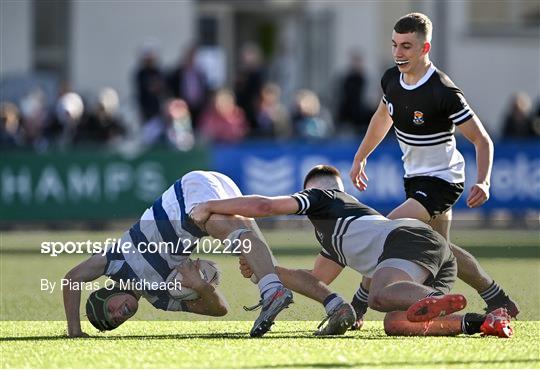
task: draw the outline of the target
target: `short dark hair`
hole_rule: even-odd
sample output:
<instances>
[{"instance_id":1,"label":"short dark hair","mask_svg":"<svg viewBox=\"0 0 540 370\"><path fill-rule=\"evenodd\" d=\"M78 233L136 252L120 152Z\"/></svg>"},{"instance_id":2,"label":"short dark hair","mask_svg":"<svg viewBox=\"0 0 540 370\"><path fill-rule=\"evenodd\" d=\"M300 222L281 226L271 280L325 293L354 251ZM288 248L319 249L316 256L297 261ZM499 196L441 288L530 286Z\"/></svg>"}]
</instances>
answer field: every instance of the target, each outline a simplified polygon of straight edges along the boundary
<instances>
[{"instance_id":1,"label":"short dark hair","mask_svg":"<svg viewBox=\"0 0 540 370\"><path fill-rule=\"evenodd\" d=\"M433 26L431 20L425 15L421 13L410 13L400 18L396 23L394 27L394 31L401 34L410 33L416 33L420 34L426 38L426 40L431 41L432 33Z\"/></svg>"},{"instance_id":2,"label":"short dark hair","mask_svg":"<svg viewBox=\"0 0 540 370\"><path fill-rule=\"evenodd\" d=\"M333 166L329 165L317 165L311 169L305 177L303 187L306 188L307 183L311 180L315 178L327 176L331 176L341 178L341 175L338 169Z\"/></svg>"},{"instance_id":3,"label":"short dark hair","mask_svg":"<svg viewBox=\"0 0 540 370\"><path fill-rule=\"evenodd\" d=\"M106 305L109 298L114 295L124 293L129 294L136 298L136 296L132 290L122 290L115 286L111 288L104 287L91 293L87 300L86 307L86 315L92 325L100 331L105 331L112 330L120 326L112 323L108 320L107 309Z\"/></svg>"}]
</instances>

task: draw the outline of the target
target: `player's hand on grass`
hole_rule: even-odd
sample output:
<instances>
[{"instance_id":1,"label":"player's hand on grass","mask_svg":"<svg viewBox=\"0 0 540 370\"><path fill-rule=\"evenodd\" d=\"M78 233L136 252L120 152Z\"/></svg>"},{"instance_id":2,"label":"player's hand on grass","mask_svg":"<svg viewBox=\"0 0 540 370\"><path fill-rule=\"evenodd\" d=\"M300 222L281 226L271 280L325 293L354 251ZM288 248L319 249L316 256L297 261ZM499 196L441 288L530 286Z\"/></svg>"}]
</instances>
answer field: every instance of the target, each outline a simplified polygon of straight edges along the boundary
<instances>
[{"instance_id":1,"label":"player's hand on grass","mask_svg":"<svg viewBox=\"0 0 540 370\"><path fill-rule=\"evenodd\" d=\"M240 256L239 259L239 268L243 277L248 278L250 278L253 274L253 272L250 267L247 261L244 256Z\"/></svg>"},{"instance_id":2,"label":"player's hand on grass","mask_svg":"<svg viewBox=\"0 0 540 370\"><path fill-rule=\"evenodd\" d=\"M359 330L363 327L364 321L364 317L363 315L358 317L351 327L351 330Z\"/></svg>"},{"instance_id":3,"label":"player's hand on grass","mask_svg":"<svg viewBox=\"0 0 540 370\"><path fill-rule=\"evenodd\" d=\"M182 279L181 283L183 287L191 288L197 291L203 288L207 284L202 278L199 271L199 260L195 261L195 262L191 261L187 261L179 266L177 267L178 271L182 274Z\"/></svg>"},{"instance_id":4,"label":"player's hand on grass","mask_svg":"<svg viewBox=\"0 0 540 370\"><path fill-rule=\"evenodd\" d=\"M472 208L479 207L489 199L489 185L484 182L482 183L477 183L472 186L470 193L467 199L467 207Z\"/></svg>"},{"instance_id":5,"label":"player's hand on grass","mask_svg":"<svg viewBox=\"0 0 540 370\"><path fill-rule=\"evenodd\" d=\"M209 218L210 218L211 214L208 210L206 203L201 203L194 207L189 215L194 222L200 229L204 231L205 229L205 225Z\"/></svg>"},{"instance_id":6,"label":"player's hand on grass","mask_svg":"<svg viewBox=\"0 0 540 370\"><path fill-rule=\"evenodd\" d=\"M360 160L354 159L349 175L353 184L357 189L361 191L366 191L367 187L368 178L365 172L365 168L367 163L367 159Z\"/></svg>"}]
</instances>

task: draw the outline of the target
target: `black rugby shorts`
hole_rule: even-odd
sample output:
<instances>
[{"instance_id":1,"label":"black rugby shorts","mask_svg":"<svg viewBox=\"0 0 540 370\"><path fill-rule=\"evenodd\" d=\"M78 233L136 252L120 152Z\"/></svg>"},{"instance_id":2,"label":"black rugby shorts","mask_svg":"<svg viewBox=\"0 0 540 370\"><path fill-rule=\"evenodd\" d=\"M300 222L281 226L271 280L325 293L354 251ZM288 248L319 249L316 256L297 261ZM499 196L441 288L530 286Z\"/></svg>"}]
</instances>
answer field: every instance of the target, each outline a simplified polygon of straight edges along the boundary
<instances>
[{"instance_id":1,"label":"black rugby shorts","mask_svg":"<svg viewBox=\"0 0 540 370\"><path fill-rule=\"evenodd\" d=\"M464 183L450 183L440 178L429 176L415 176L417 177L404 178L404 186L407 199L412 198L421 203L427 210L432 218L447 211L457 202L463 191L464 187Z\"/></svg>"},{"instance_id":2,"label":"black rugby shorts","mask_svg":"<svg viewBox=\"0 0 540 370\"><path fill-rule=\"evenodd\" d=\"M395 229L390 232L387 237L384 246L383 251L378 260L378 264L387 259L394 258L406 260L413 262L427 269L431 274L423 284L429 286L446 295L452 288L455 282L457 274L457 262L446 240L438 233L427 227L413 227L403 226Z\"/></svg>"}]
</instances>

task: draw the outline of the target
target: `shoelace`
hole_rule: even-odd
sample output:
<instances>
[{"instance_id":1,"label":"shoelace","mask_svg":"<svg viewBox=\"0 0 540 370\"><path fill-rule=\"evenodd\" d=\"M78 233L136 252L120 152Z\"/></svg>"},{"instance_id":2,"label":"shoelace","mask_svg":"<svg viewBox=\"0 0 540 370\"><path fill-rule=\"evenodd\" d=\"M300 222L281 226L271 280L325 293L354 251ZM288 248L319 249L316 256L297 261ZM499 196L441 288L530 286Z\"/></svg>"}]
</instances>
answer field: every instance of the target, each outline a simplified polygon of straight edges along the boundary
<instances>
[{"instance_id":1,"label":"shoelace","mask_svg":"<svg viewBox=\"0 0 540 370\"><path fill-rule=\"evenodd\" d=\"M317 327L317 329L320 329L331 317L333 313L333 312L329 314L328 314L321 322Z\"/></svg>"},{"instance_id":2,"label":"shoelace","mask_svg":"<svg viewBox=\"0 0 540 370\"><path fill-rule=\"evenodd\" d=\"M262 298L256 305L248 307L249 306L243 306L243 309L246 311L254 311L262 307L263 302Z\"/></svg>"}]
</instances>

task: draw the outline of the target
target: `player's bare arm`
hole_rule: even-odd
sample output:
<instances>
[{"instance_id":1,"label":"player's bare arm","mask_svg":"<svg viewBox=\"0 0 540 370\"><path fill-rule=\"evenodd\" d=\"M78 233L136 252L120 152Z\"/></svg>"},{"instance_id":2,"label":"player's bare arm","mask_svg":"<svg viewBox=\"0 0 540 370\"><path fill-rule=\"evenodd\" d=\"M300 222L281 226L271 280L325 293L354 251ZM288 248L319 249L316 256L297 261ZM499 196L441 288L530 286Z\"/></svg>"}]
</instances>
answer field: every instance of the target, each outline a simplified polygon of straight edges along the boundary
<instances>
[{"instance_id":1,"label":"player's bare arm","mask_svg":"<svg viewBox=\"0 0 540 370\"><path fill-rule=\"evenodd\" d=\"M224 298L218 290L211 284L202 279L200 274L198 261L194 262L190 261L177 267L177 269L182 275L182 286L193 289L199 294L200 298L190 301L185 301L186 311L199 314L211 316L224 316L228 311L228 306Z\"/></svg>"},{"instance_id":2,"label":"player's bare arm","mask_svg":"<svg viewBox=\"0 0 540 370\"><path fill-rule=\"evenodd\" d=\"M63 295L64 305L67 322L68 337L88 337L88 335L82 331L80 319L80 309L81 291L78 289L71 289L67 288L63 290ZM87 282L92 281L102 276L106 265L106 257L102 255L96 254L76 266L65 275L65 279L68 279L73 282Z\"/></svg>"},{"instance_id":3,"label":"player's bare arm","mask_svg":"<svg viewBox=\"0 0 540 370\"><path fill-rule=\"evenodd\" d=\"M220 200L213 200L197 205L193 210L190 215L193 220L196 224L201 226L205 224L211 214L232 215L237 215L251 218L266 217L277 215L285 215L292 214L298 211L298 204L296 200L290 196L272 197L268 197L254 195Z\"/></svg>"},{"instance_id":4,"label":"player's bare arm","mask_svg":"<svg viewBox=\"0 0 540 370\"><path fill-rule=\"evenodd\" d=\"M383 101L381 100L377 109L371 120L366 134L355 155L349 175L354 186L361 191L366 191L368 178L365 172L365 168L368 157L384 138L392 126L392 120L387 108Z\"/></svg>"},{"instance_id":5,"label":"player's bare arm","mask_svg":"<svg viewBox=\"0 0 540 370\"><path fill-rule=\"evenodd\" d=\"M476 182L471 188L467 201L467 205L471 208L479 207L489 199L489 192L491 171L493 162L493 143L485 129L477 116L473 116L472 118L460 125L458 127L462 134L475 146L477 166L477 178Z\"/></svg>"}]
</instances>

